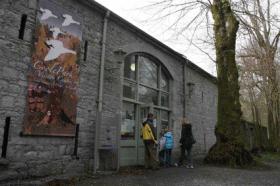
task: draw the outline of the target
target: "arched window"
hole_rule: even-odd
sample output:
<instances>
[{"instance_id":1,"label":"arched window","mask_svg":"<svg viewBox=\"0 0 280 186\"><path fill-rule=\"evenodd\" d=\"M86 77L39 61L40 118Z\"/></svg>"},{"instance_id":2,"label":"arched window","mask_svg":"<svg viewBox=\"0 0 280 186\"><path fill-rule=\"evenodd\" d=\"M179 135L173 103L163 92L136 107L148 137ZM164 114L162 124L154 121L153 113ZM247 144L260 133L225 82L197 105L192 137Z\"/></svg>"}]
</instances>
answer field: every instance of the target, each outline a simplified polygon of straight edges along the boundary
<instances>
[{"instance_id":1,"label":"arched window","mask_svg":"<svg viewBox=\"0 0 280 186\"><path fill-rule=\"evenodd\" d=\"M123 124L127 126L122 126L122 139L130 138L134 138L135 134L135 123L140 121L136 121L137 111L146 106L146 107L153 108L152 112L156 115L157 122L161 127L159 128L166 128L169 124L169 108L170 104L169 102L170 96L169 92L170 86L170 77L165 69L157 59L153 57L146 54L140 53L137 53L127 56L124 63L123 100ZM140 115L138 120L144 119Z\"/></svg>"},{"instance_id":2,"label":"arched window","mask_svg":"<svg viewBox=\"0 0 280 186\"><path fill-rule=\"evenodd\" d=\"M134 100L144 103L152 104L156 106L169 108L169 78L163 69L162 65L156 60L143 54L136 54L130 56L126 58L124 66L124 78L123 97Z\"/></svg>"}]
</instances>

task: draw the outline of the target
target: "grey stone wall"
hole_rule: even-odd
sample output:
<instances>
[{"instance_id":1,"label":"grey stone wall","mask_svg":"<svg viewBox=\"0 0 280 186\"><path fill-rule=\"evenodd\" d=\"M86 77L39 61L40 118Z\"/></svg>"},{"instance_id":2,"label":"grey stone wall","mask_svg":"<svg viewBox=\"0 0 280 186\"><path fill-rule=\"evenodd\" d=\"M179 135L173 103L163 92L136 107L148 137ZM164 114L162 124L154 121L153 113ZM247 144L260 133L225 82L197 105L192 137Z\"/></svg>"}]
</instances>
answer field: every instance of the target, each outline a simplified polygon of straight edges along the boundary
<instances>
[{"instance_id":1,"label":"grey stone wall","mask_svg":"<svg viewBox=\"0 0 280 186\"><path fill-rule=\"evenodd\" d=\"M2 145L4 121L7 116L11 116L11 125L8 145L7 158L10 162L8 168L0 168L0 180L55 175L67 173L80 173L92 170L93 163L94 131L96 111L96 106L101 48L102 28L103 24L102 19L103 15L96 13L90 8L75 1L56 1L58 5L70 10L83 18L83 40L81 44L81 56L83 56L83 44L85 40L89 41L87 60L80 59L80 74L78 94L79 98L77 109L77 121L80 125L78 154L79 160L71 156L74 150L74 138L52 137L24 137L20 136L25 111L27 90L27 77L28 65L31 64L31 54L32 50L36 16L37 0L26 0L18 1L2 0L0 8L0 24L2 28L0 31L0 52L1 56L0 63L0 85L1 89L0 96L0 141ZM23 40L18 39L18 32L20 25L20 21L22 14L27 14L27 21L24 38Z\"/></svg>"},{"instance_id":2,"label":"grey stone wall","mask_svg":"<svg viewBox=\"0 0 280 186\"><path fill-rule=\"evenodd\" d=\"M204 77L199 73L193 70L187 69L187 78L186 83L193 83L192 88L188 85L187 86L187 93L186 91L187 96L186 100L187 104L187 116L191 122L193 126L193 133L195 137L197 142L194 146L194 151L197 153L203 153L208 151L211 146L215 143L216 139L214 133L215 126L217 121L217 96L218 94L217 89L217 85L208 79ZM188 90L192 89L192 91Z\"/></svg>"},{"instance_id":3,"label":"grey stone wall","mask_svg":"<svg viewBox=\"0 0 280 186\"><path fill-rule=\"evenodd\" d=\"M7 157L10 162L8 168L0 168L0 180L20 178L48 176L69 173L81 173L92 171L94 156L94 140L99 77L102 39L103 19L106 13L74 0L59 0L54 2L83 18L83 40L81 44L81 56L83 56L83 43L86 39L88 43L87 61L80 59L80 76L78 93L79 99L77 110L77 121L80 125L78 154L79 159L73 158L74 138L52 137L26 137L20 136L25 111L27 90L27 81L26 77L31 58L37 7L37 0L23 0L19 1L3 0L0 6L0 24L2 28L0 32L0 52L1 56L0 63L0 143L2 143L4 122L7 116L11 116L11 124ZM121 72L120 64L116 63L114 51L120 48L128 54L135 52L144 52L157 58L168 70L172 78L171 97L172 101L170 107L172 111L170 116L175 139L175 153L179 151L179 143L181 124L181 119L183 115L183 68L184 62L171 55L162 47L158 46L136 31L125 25L116 22L116 20L109 17L107 34L104 83L102 123L100 130L100 144L110 143L117 149L116 140L119 134L117 128L120 120L121 108L121 93L120 76ZM216 85L194 70L188 68L186 83L190 82L194 83L194 90L191 95L187 95L187 108L186 113L193 124L194 134L197 140L195 147L196 152L204 152L215 142L214 133L214 127L216 123L216 103L217 92ZM28 18L23 41L17 38L22 13L27 14ZM106 135L112 137L109 141Z\"/></svg>"}]
</instances>

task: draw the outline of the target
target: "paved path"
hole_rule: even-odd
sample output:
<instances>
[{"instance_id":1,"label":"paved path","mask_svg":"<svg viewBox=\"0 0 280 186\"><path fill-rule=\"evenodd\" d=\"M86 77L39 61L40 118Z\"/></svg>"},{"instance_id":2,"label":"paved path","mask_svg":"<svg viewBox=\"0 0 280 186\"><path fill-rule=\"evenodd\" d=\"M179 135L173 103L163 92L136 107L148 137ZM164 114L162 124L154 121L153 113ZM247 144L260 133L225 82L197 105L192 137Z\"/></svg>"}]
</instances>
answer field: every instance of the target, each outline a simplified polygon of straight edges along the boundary
<instances>
[{"instance_id":1,"label":"paved path","mask_svg":"<svg viewBox=\"0 0 280 186\"><path fill-rule=\"evenodd\" d=\"M77 185L85 186L89 185L96 186L236 186L280 186L280 162L269 163L274 167L270 169L259 169L251 170L237 169L233 169L218 167L209 166L203 165L199 165L193 169L189 169L178 167L168 168L162 169L155 171L148 171L144 173L139 175L131 174L117 174L113 175L101 176L97 179L91 178L82 181Z\"/></svg>"},{"instance_id":2,"label":"paved path","mask_svg":"<svg viewBox=\"0 0 280 186\"><path fill-rule=\"evenodd\" d=\"M257 168L249 170L209 166L197 163L195 169L189 169L181 167L163 168L156 171L141 169L131 169L133 172L121 171L120 173L111 175L102 175L89 178L81 177L79 182L73 181L66 176L65 178L58 176L58 179L47 179L48 180L53 180L46 185L46 179L31 180L15 180L9 183L4 183L0 185L33 186L33 185L38 186L79 186L280 186L280 160L266 162L272 168Z\"/></svg>"}]
</instances>

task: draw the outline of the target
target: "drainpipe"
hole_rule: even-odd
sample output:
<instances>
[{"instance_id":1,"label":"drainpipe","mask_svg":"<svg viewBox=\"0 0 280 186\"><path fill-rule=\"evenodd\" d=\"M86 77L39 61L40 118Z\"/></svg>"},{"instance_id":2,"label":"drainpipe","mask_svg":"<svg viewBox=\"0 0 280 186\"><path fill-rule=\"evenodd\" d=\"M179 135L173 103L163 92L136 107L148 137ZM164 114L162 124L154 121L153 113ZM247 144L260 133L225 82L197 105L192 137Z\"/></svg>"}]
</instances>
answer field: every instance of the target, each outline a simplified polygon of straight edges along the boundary
<instances>
[{"instance_id":1,"label":"drainpipe","mask_svg":"<svg viewBox=\"0 0 280 186\"><path fill-rule=\"evenodd\" d=\"M104 73L105 55L106 43L107 33L107 29L108 19L110 15L110 11L108 10L107 10L104 20L102 39L101 59L100 66L99 88L99 89L97 105L97 111L96 120L94 146L94 173L96 173L97 169L99 166L99 155L98 151L99 145L99 135L100 127L102 123L102 116L103 96L103 91Z\"/></svg>"},{"instance_id":2,"label":"drainpipe","mask_svg":"<svg viewBox=\"0 0 280 186\"><path fill-rule=\"evenodd\" d=\"M183 117L186 117L186 103L187 105L186 96L186 91L187 93L186 85L187 83L186 82L187 76L186 78L187 64L186 65L187 61L186 61L182 64L184 65L183 68Z\"/></svg>"}]
</instances>

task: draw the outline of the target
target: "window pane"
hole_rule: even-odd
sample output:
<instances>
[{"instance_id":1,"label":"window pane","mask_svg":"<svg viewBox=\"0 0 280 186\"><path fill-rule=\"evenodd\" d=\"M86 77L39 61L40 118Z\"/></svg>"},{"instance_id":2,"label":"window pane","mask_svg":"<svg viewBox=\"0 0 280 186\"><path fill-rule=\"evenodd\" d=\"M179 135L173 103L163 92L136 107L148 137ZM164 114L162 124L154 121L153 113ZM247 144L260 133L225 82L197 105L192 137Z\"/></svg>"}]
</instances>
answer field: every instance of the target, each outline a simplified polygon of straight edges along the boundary
<instances>
[{"instance_id":1,"label":"window pane","mask_svg":"<svg viewBox=\"0 0 280 186\"><path fill-rule=\"evenodd\" d=\"M157 122L160 121L160 116L159 118L160 114L160 110L159 109L155 109L153 110L154 118ZM156 123L155 124L156 126Z\"/></svg>"},{"instance_id":2,"label":"window pane","mask_svg":"<svg viewBox=\"0 0 280 186\"><path fill-rule=\"evenodd\" d=\"M167 120L168 122L168 111L161 110L161 116L162 120Z\"/></svg>"},{"instance_id":3,"label":"window pane","mask_svg":"<svg viewBox=\"0 0 280 186\"><path fill-rule=\"evenodd\" d=\"M139 68L139 77L140 83L153 87L157 88L158 76L158 67L155 63L148 59L144 57L139 56L138 60Z\"/></svg>"},{"instance_id":4,"label":"window pane","mask_svg":"<svg viewBox=\"0 0 280 186\"><path fill-rule=\"evenodd\" d=\"M157 105L158 105L158 92L152 89L141 86L139 86L139 101L150 104Z\"/></svg>"},{"instance_id":5,"label":"window pane","mask_svg":"<svg viewBox=\"0 0 280 186\"><path fill-rule=\"evenodd\" d=\"M169 98L168 94L166 94L162 93L161 96L161 106L168 107L169 105Z\"/></svg>"},{"instance_id":6,"label":"window pane","mask_svg":"<svg viewBox=\"0 0 280 186\"><path fill-rule=\"evenodd\" d=\"M156 109L153 110L154 117L153 124L155 131L156 131L157 131L158 125L159 125L160 117L160 110ZM157 137L157 132L156 133L155 136L156 139Z\"/></svg>"},{"instance_id":7,"label":"window pane","mask_svg":"<svg viewBox=\"0 0 280 186\"><path fill-rule=\"evenodd\" d=\"M121 133L121 138L122 140L135 139L135 105L131 103L123 102L122 115Z\"/></svg>"},{"instance_id":8,"label":"window pane","mask_svg":"<svg viewBox=\"0 0 280 186\"><path fill-rule=\"evenodd\" d=\"M129 98L131 99L135 99L136 89L135 85L133 83L125 82L124 81L123 90L123 97Z\"/></svg>"},{"instance_id":9,"label":"window pane","mask_svg":"<svg viewBox=\"0 0 280 186\"><path fill-rule=\"evenodd\" d=\"M129 56L131 57L127 57L125 60L124 67L124 77L135 80L136 78L136 69L135 56Z\"/></svg>"},{"instance_id":10,"label":"window pane","mask_svg":"<svg viewBox=\"0 0 280 186\"><path fill-rule=\"evenodd\" d=\"M168 88L169 90L168 86L169 87L168 83L168 79L166 75L165 75L163 71L161 74L160 88L163 90L168 92L169 91Z\"/></svg>"},{"instance_id":11,"label":"window pane","mask_svg":"<svg viewBox=\"0 0 280 186\"><path fill-rule=\"evenodd\" d=\"M168 122L169 121L161 121L161 129L163 130L169 128L168 125L169 127Z\"/></svg>"}]
</instances>

